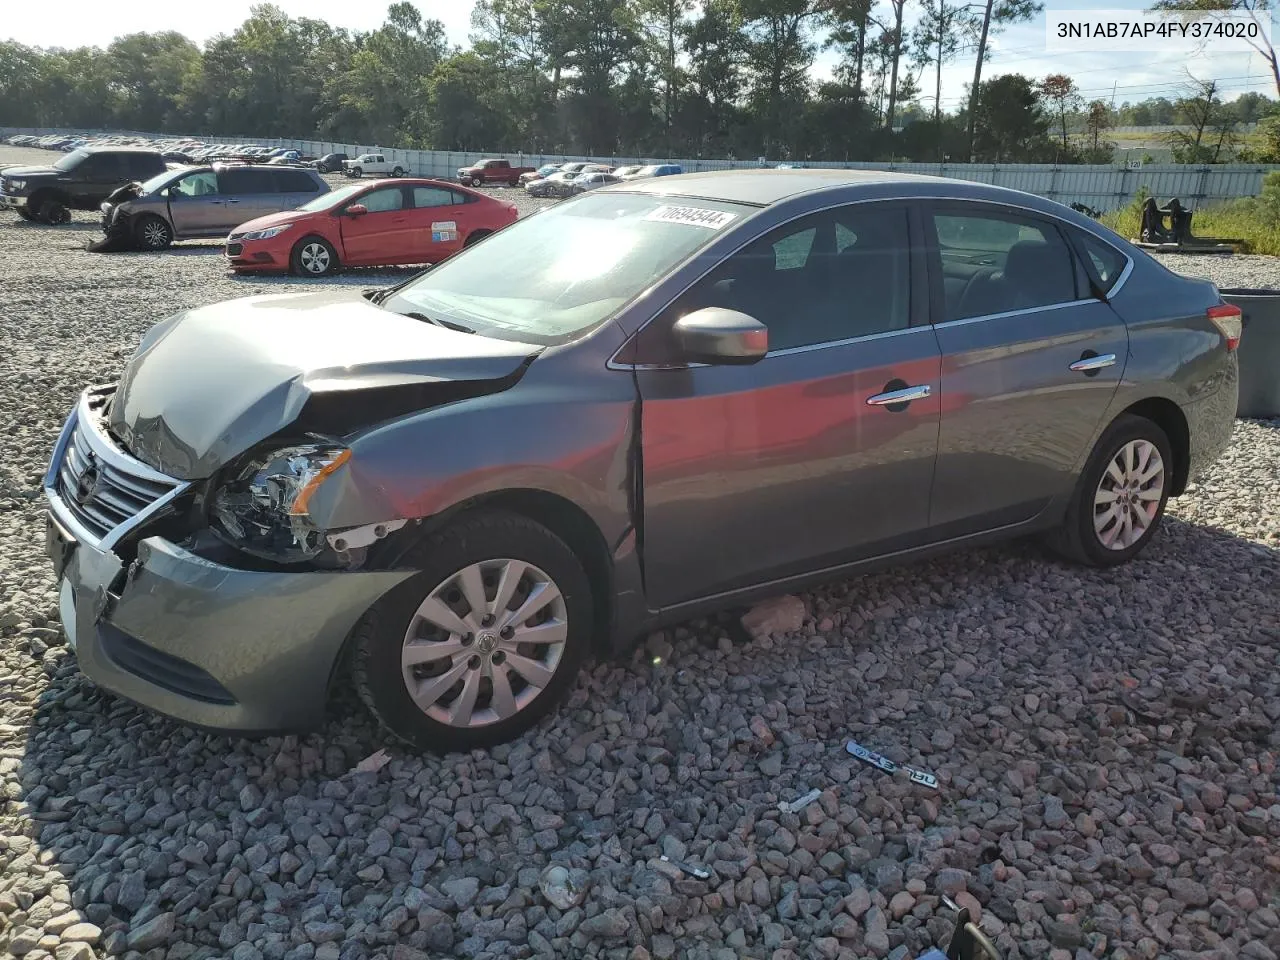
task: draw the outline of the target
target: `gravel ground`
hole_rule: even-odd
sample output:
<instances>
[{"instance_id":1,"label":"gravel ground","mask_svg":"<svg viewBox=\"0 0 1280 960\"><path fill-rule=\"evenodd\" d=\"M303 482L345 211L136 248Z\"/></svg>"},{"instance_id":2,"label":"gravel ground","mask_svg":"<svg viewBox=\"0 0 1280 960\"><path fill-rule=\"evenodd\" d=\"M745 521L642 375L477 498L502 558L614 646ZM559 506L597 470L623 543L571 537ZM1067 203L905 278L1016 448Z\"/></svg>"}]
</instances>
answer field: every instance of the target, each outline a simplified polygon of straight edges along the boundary
<instances>
[{"instance_id":1,"label":"gravel ground","mask_svg":"<svg viewBox=\"0 0 1280 960\"><path fill-rule=\"evenodd\" d=\"M574 957L905 957L941 940L951 924L940 893L971 907L1007 958L1275 957L1279 951L1280 803L1276 800L1280 672L1280 423L1241 422L1229 454L1180 502L1142 561L1107 573L1064 567L1025 543L973 552L833 585L803 596L804 622L791 636L750 642L726 620L694 623L652 638L633 658L590 668L566 708L513 746L440 760L389 748L390 763L374 774L349 771L385 744L349 698L335 705L327 728L311 736L246 741L199 733L103 693L80 675L58 627L55 585L43 554L40 479L57 430L83 384L113 378L146 326L177 309L261 291L312 288L314 281L229 277L214 245L181 245L163 254L89 255L81 246L98 229L91 214L62 229L0 217L0 274L7 297L0 363L0 796L0 953L74 960L106 955L155 958ZM848 738L938 774L936 793L860 765L842 751ZM585 871L591 886L582 905L559 911L538 892L538 873L552 861ZM1246 284L1280 279L1275 261L1212 258L1187 267ZM391 282L407 272L388 269L330 280L338 286ZM797 815L777 808L814 788L822 797ZM662 853L711 870L699 880L658 859Z\"/></svg>"}]
</instances>

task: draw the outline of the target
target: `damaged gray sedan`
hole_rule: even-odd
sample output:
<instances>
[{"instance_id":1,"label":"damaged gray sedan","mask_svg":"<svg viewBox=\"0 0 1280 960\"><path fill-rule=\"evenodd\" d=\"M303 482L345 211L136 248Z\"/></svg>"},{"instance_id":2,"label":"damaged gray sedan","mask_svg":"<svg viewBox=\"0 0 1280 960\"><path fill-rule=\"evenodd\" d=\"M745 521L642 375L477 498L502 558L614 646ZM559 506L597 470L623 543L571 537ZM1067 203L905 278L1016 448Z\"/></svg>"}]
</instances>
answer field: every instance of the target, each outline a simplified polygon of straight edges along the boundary
<instances>
[{"instance_id":1,"label":"damaged gray sedan","mask_svg":"<svg viewBox=\"0 0 1280 960\"><path fill-rule=\"evenodd\" d=\"M387 729L422 748L465 749L511 739L557 705L591 652L615 650L654 627L880 563L1023 534L1042 533L1060 554L1097 567L1131 560L1152 540L1166 505L1226 447L1234 420L1240 316L1208 283L1177 276L1084 216L1037 197L961 181L842 171L748 171L650 179L597 190L517 223L407 282L366 295L336 291L245 298L176 314L149 330L117 383L86 389L58 439L44 485L50 508L46 544L59 578L62 620L83 672L117 694L202 727L244 732L307 728L320 721L334 685L350 683Z\"/></svg>"}]
</instances>

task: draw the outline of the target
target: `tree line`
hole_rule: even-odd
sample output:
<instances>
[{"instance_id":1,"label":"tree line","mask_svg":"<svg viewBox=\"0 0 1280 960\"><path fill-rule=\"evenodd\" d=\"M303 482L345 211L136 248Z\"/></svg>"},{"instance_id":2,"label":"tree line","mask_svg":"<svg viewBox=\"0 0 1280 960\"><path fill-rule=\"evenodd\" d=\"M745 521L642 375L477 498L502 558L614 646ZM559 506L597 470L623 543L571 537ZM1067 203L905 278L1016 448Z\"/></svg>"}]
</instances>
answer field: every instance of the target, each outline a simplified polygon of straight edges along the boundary
<instances>
[{"instance_id":1,"label":"tree line","mask_svg":"<svg viewBox=\"0 0 1280 960\"><path fill-rule=\"evenodd\" d=\"M993 36L1041 10L1040 0L912 0L916 24L906 27L907 0L667 0L477 0L467 47L450 46L443 25L405 1L392 4L381 28L359 33L260 4L234 33L213 38L202 49L177 32L133 33L103 48L40 48L0 41L0 124L203 134L294 137L433 149L665 157L1024 162L1102 162L1115 149L1104 134L1116 122L1186 123L1189 98L1159 99L1114 110L1100 101L1085 103L1070 77L983 76ZM974 78L957 109L943 110L942 67L971 58ZM836 52L832 78L815 82L809 70L822 49ZM1212 142L1224 109L1219 92L1211 92L1212 107L1200 130ZM1249 106L1258 117L1269 112L1271 102L1254 94Z\"/></svg>"}]
</instances>

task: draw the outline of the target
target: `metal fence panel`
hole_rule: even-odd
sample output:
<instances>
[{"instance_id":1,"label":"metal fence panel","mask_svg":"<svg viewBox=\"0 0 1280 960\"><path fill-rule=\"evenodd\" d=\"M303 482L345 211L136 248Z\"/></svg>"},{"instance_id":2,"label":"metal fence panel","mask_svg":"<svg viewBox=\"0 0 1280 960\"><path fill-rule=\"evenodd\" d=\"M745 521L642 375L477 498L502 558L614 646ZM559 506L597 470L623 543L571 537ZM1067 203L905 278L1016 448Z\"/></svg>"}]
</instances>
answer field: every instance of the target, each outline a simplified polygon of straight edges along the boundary
<instances>
[{"instance_id":1,"label":"metal fence panel","mask_svg":"<svg viewBox=\"0 0 1280 960\"><path fill-rule=\"evenodd\" d=\"M1192 208L1259 194L1265 174L1280 169L1280 165L1231 164L1225 165L1149 164L1136 169L1112 165L902 163L818 161L803 165L828 169L882 170L947 177L1002 186L1044 196L1065 203L1079 202L1104 211L1123 207L1143 186L1162 201L1176 196ZM182 138L178 135L114 131L129 136L174 139L195 139L210 143L251 143L274 147L285 146L316 156L339 151L353 158L364 153L381 153L418 176L453 179L458 169L489 157L504 157L517 166L539 167L544 164L577 161L605 162L615 166L670 162L681 165L687 172L759 168L758 159L619 157L490 152L409 150L371 145L312 140L194 135ZM101 134L107 131L78 131L48 128L0 128L0 135Z\"/></svg>"}]
</instances>

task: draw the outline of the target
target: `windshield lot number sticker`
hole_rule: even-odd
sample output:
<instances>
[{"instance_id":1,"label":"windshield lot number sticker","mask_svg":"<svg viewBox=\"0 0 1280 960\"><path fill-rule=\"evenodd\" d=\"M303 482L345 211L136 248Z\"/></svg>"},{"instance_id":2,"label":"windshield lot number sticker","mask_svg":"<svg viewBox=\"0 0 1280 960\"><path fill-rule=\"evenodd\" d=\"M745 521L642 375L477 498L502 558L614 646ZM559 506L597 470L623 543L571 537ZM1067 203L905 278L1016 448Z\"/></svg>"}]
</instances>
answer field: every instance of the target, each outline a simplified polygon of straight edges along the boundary
<instances>
[{"instance_id":1,"label":"windshield lot number sticker","mask_svg":"<svg viewBox=\"0 0 1280 960\"><path fill-rule=\"evenodd\" d=\"M736 218L736 214L693 207L664 205L657 208L645 216L643 220L691 225L716 230L721 229Z\"/></svg>"},{"instance_id":2,"label":"windshield lot number sticker","mask_svg":"<svg viewBox=\"0 0 1280 960\"><path fill-rule=\"evenodd\" d=\"M432 236L432 242L447 242L456 240L458 235L455 221L444 221L442 222L432 222L431 226Z\"/></svg>"}]
</instances>

